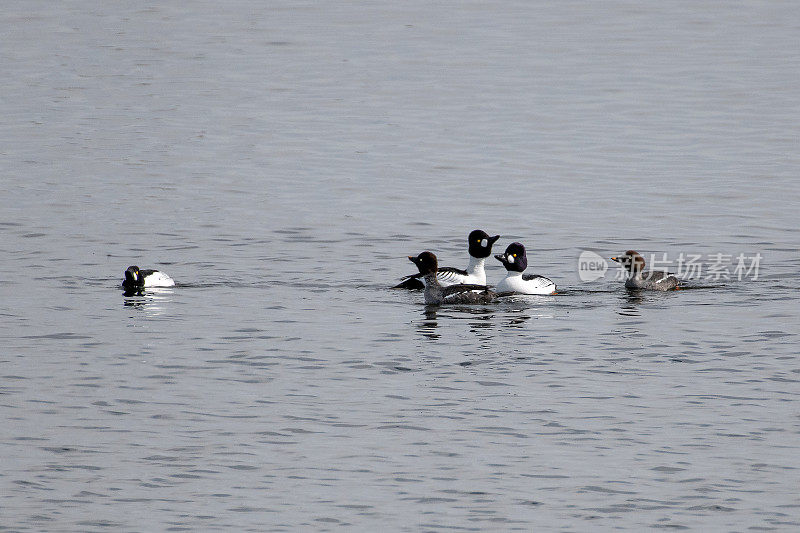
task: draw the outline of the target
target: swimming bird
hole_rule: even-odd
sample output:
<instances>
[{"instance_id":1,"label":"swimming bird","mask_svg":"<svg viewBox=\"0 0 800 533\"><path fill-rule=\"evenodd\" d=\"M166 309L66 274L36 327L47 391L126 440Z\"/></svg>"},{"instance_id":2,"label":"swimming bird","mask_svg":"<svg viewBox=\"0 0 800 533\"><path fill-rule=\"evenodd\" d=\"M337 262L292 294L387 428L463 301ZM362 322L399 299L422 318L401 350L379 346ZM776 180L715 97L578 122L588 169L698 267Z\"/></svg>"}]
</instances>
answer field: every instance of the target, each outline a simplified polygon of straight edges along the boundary
<instances>
[{"instance_id":1,"label":"swimming bird","mask_svg":"<svg viewBox=\"0 0 800 533\"><path fill-rule=\"evenodd\" d=\"M153 269L141 269L137 266L129 266L125 272L125 278L122 283L123 288L127 291L137 291L146 288L167 287L171 287L175 285L174 280L164 273Z\"/></svg>"},{"instance_id":2,"label":"swimming bird","mask_svg":"<svg viewBox=\"0 0 800 533\"><path fill-rule=\"evenodd\" d=\"M424 298L425 303L434 305L449 304L484 304L495 300L496 294L484 285L470 284L461 284L442 286L438 279L437 273L438 269L438 260L433 252L425 251L416 256L409 256L408 259L418 267L420 274L425 281Z\"/></svg>"},{"instance_id":3,"label":"swimming bird","mask_svg":"<svg viewBox=\"0 0 800 533\"><path fill-rule=\"evenodd\" d=\"M492 246L501 236L490 236L482 230L476 229L471 232L468 237L468 252L470 257L468 265L465 270L449 267L443 267L438 269L437 279L442 286L447 286L457 284L475 284L486 285L485 259L491 255ZM397 288L421 290L425 287L424 275L418 273L404 277L402 282L392 288Z\"/></svg>"},{"instance_id":4,"label":"swimming bird","mask_svg":"<svg viewBox=\"0 0 800 533\"><path fill-rule=\"evenodd\" d=\"M525 246L518 242L514 242L507 247L504 253L495 256L505 267L507 271L506 277L498 283L495 289L497 293L512 293L532 295L550 295L556 293L556 284L545 276L523 273L527 266L527 259Z\"/></svg>"},{"instance_id":5,"label":"swimming bird","mask_svg":"<svg viewBox=\"0 0 800 533\"><path fill-rule=\"evenodd\" d=\"M629 289L641 289L666 291L679 288L679 281L674 275L661 271L650 271L644 274L645 264L645 259L637 252L629 249L625 254L619 257L611 257L612 260L621 264L630 273L625 283L625 287Z\"/></svg>"}]
</instances>

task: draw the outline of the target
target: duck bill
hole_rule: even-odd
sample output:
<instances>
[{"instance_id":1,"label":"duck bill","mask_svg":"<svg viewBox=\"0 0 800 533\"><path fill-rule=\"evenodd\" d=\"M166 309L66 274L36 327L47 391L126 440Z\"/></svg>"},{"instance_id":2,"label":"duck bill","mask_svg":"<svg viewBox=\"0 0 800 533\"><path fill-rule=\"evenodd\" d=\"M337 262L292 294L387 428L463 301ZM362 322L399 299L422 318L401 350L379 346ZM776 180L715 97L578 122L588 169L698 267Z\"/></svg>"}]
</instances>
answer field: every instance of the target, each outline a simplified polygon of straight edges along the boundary
<instances>
[{"instance_id":1,"label":"duck bill","mask_svg":"<svg viewBox=\"0 0 800 533\"><path fill-rule=\"evenodd\" d=\"M508 264L508 261L505 255L503 254L496 254L494 257L499 261L505 265L506 264Z\"/></svg>"}]
</instances>

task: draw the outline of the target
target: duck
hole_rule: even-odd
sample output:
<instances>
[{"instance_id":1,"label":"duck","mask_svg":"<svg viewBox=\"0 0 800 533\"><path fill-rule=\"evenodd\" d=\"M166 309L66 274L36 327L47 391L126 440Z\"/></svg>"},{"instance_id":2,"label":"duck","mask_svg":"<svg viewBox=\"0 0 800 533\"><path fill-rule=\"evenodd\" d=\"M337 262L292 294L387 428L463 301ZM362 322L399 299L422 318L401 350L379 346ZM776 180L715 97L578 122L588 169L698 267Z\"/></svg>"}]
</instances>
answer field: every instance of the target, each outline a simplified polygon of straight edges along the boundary
<instances>
[{"instance_id":1,"label":"duck","mask_svg":"<svg viewBox=\"0 0 800 533\"><path fill-rule=\"evenodd\" d=\"M128 291L139 291L145 288L170 287L175 286L175 281L169 276L163 272L153 269L142 269L134 265L127 268L124 274L124 279L121 285Z\"/></svg>"},{"instance_id":2,"label":"duck","mask_svg":"<svg viewBox=\"0 0 800 533\"><path fill-rule=\"evenodd\" d=\"M501 280L495 288L497 293L507 293L531 295L551 295L556 293L556 284L548 278L540 275L523 273L527 267L527 258L525 246L518 242L513 242L508 246L503 254L495 255L495 258L503 264L507 271L506 277Z\"/></svg>"},{"instance_id":3,"label":"duck","mask_svg":"<svg viewBox=\"0 0 800 533\"><path fill-rule=\"evenodd\" d=\"M611 257L611 260L621 264L629 273L629 277L625 280L625 288L635 290L649 290L668 291L680 288L678 277L663 271L654 271L644 272L645 266L645 260L639 253L633 250L627 250L625 254L618 257Z\"/></svg>"},{"instance_id":4,"label":"duck","mask_svg":"<svg viewBox=\"0 0 800 533\"><path fill-rule=\"evenodd\" d=\"M475 229L468 236L468 247L469 261L466 269L460 269L452 267L442 267L438 269L437 278L442 287L458 284L473 284L486 285L485 261L491 254L493 244L499 239L501 235L490 236L483 230ZM425 288L425 279L421 272L404 277L402 282L392 288L401 289L421 290Z\"/></svg>"},{"instance_id":5,"label":"duck","mask_svg":"<svg viewBox=\"0 0 800 533\"><path fill-rule=\"evenodd\" d=\"M460 304L485 304L494 301L497 295L485 285L471 284L459 284L443 286L438 279L438 261L436 255L429 251L425 251L416 256L408 256L408 259L416 265L425 283L424 294L424 300L426 305Z\"/></svg>"}]
</instances>

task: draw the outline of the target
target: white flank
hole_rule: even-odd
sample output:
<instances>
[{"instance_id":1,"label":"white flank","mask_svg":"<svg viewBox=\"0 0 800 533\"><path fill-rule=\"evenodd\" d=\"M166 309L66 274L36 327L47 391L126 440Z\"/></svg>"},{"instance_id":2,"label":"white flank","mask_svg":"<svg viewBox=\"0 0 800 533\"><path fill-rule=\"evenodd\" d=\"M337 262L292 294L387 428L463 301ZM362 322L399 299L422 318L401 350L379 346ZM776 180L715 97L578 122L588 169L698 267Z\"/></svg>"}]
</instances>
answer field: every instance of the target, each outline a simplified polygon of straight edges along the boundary
<instances>
[{"instance_id":1,"label":"white flank","mask_svg":"<svg viewBox=\"0 0 800 533\"><path fill-rule=\"evenodd\" d=\"M145 277L145 287L171 287L175 285L174 280L164 273L159 271L156 271L150 275Z\"/></svg>"}]
</instances>

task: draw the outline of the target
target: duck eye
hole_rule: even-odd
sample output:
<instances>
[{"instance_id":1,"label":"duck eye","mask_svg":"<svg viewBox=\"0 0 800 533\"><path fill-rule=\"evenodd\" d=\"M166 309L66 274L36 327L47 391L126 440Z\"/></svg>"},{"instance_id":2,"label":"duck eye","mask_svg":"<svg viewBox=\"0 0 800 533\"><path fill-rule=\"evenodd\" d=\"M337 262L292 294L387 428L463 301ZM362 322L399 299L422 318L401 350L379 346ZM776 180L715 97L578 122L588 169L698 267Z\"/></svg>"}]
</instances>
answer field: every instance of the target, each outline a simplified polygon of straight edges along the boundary
<instances>
[{"instance_id":1,"label":"duck eye","mask_svg":"<svg viewBox=\"0 0 800 533\"><path fill-rule=\"evenodd\" d=\"M516 259L517 255L517 254L513 254L513 255Z\"/></svg>"}]
</instances>

